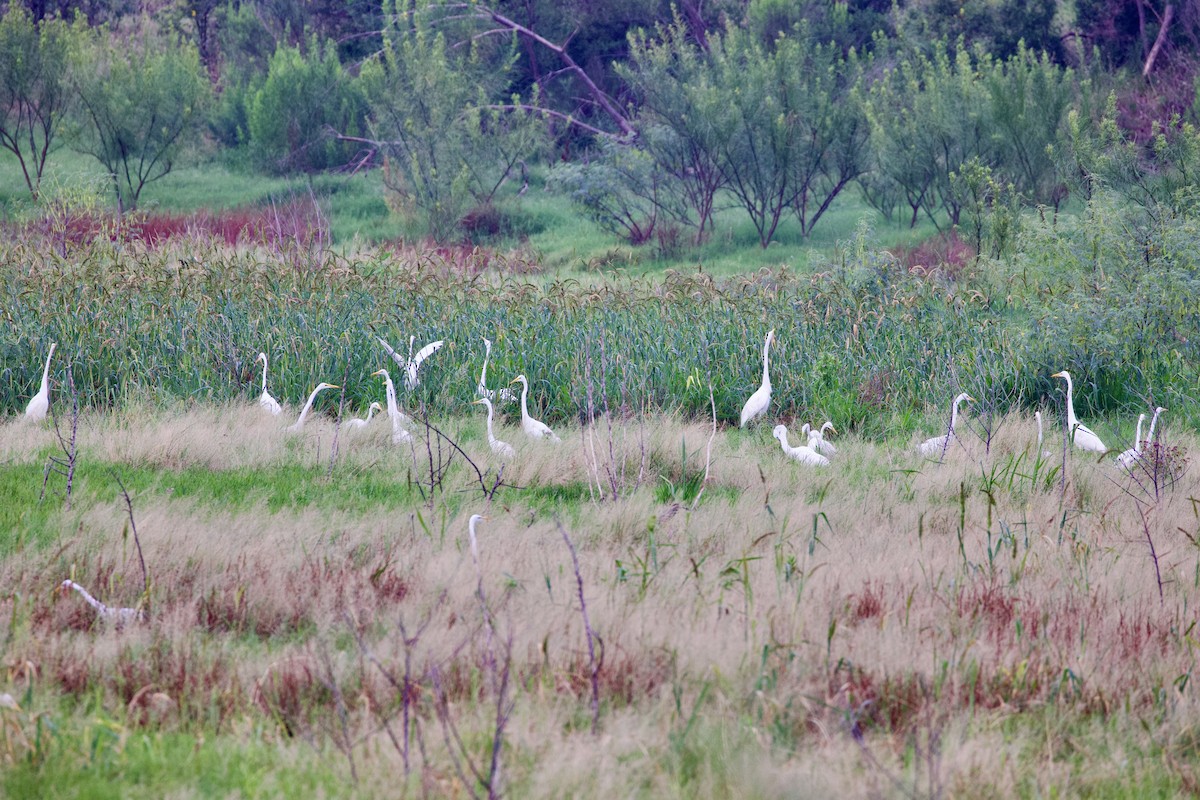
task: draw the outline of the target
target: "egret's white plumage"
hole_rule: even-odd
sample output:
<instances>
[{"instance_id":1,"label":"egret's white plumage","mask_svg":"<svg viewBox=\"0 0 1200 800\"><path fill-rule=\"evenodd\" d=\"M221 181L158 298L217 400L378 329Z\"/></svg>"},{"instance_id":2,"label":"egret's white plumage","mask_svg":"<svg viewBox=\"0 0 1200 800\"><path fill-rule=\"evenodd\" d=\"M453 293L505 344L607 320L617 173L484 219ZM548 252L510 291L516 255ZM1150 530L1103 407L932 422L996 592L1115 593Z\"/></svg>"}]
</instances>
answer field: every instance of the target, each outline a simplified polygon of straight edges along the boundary
<instances>
[{"instance_id":1,"label":"egret's white plumage","mask_svg":"<svg viewBox=\"0 0 1200 800\"><path fill-rule=\"evenodd\" d=\"M270 414L278 416L282 413L282 405L267 391L267 374L268 368L266 353L260 352L255 361L261 361L263 365L262 388L262 393L259 400L259 405Z\"/></svg>"},{"instance_id":2,"label":"egret's white plumage","mask_svg":"<svg viewBox=\"0 0 1200 800\"><path fill-rule=\"evenodd\" d=\"M371 374L374 376L382 376L385 382L386 392L387 409L392 428L392 440L395 445L411 441L412 435L404 426L408 421L407 416L400 412L397 402L395 388L387 369L381 369Z\"/></svg>"},{"instance_id":3,"label":"egret's white plumage","mask_svg":"<svg viewBox=\"0 0 1200 800\"><path fill-rule=\"evenodd\" d=\"M31 398L24 412L24 419L33 422L44 420L50 407L49 369L52 356L57 343L51 343L44 367L42 379L39 391Z\"/></svg>"},{"instance_id":4,"label":"egret's white plumage","mask_svg":"<svg viewBox=\"0 0 1200 800\"><path fill-rule=\"evenodd\" d=\"M1166 410L1164 407L1156 407L1154 414L1152 418L1150 427L1146 442L1152 445L1155 441L1156 433L1156 427L1160 414Z\"/></svg>"},{"instance_id":5,"label":"egret's white plumage","mask_svg":"<svg viewBox=\"0 0 1200 800\"><path fill-rule=\"evenodd\" d=\"M946 434L928 439L918 446L919 454L927 456L941 456L952 442L956 440L955 430L960 404L964 401L974 402L973 398L968 394L964 392L956 396L953 402L951 420Z\"/></svg>"},{"instance_id":6,"label":"egret's white plumage","mask_svg":"<svg viewBox=\"0 0 1200 800\"><path fill-rule=\"evenodd\" d=\"M484 336L483 341L485 345L485 356L476 392L477 396L504 403L511 402L517 398L514 390L508 387L503 387L496 390L488 388L486 378L487 368L492 342Z\"/></svg>"},{"instance_id":7,"label":"egret's white plumage","mask_svg":"<svg viewBox=\"0 0 1200 800\"><path fill-rule=\"evenodd\" d=\"M419 385L418 370L422 363L431 355L443 346L444 342L440 340L429 343L414 354L412 349L415 342L415 337L410 337L409 354L407 360L393 349L384 339L376 337L384 349L403 370L405 384L405 388L411 391Z\"/></svg>"},{"instance_id":8,"label":"egret's white plumage","mask_svg":"<svg viewBox=\"0 0 1200 800\"><path fill-rule=\"evenodd\" d=\"M774 337L774 332L772 328L766 336L763 348L763 376L761 385L751 396L744 405L741 412L739 426L744 427L747 423L765 412L769 406L772 390L769 374L768 360L769 356L769 349Z\"/></svg>"},{"instance_id":9,"label":"egret's white plumage","mask_svg":"<svg viewBox=\"0 0 1200 800\"><path fill-rule=\"evenodd\" d=\"M773 430L773 436L779 441L785 456L804 464L812 466L828 466L830 463L829 459L819 453L810 446L803 446L791 447L788 441L788 433L785 425L779 424Z\"/></svg>"},{"instance_id":10,"label":"egret's white plumage","mask_svg":"<svg viewBox=\"0 0 1200 800\"><path fill-rule=\"evenodd\" d=\"M337 389L342 387L337 385L321 382L315 387L301 411L296 423L288 427L288 431L296 432L302 429L308 414L318 394L325 389Z\"/></svg>"},{"instance_id":11,"label":"egret's white plumage","mask_svg":"<svg viewBox=\"0 0 1200 800\"><path fill-rule=\"evenodd\" d=\"M1143 424L1146 418L1146 413L1141 413L1137 421L1134 446L1124 451L1117 456L1117 464L1120 468L1131 470L1136 463L1141 459L1142 449L1142 441L1141 437Z\"/></svg>"},{"instance_id":12,"label":"egret's white plumage","mask_svg":"<svg viewBox=\"0 0 1200 800\"><path fill-rule=\"evenodd\" d=\"M513 447L507 443L495 437L493 431L493 407L491 402L487 397L483 397L476 400L473 404L481 404L485 405L487 411L486 426L488 442L491 449L495 454L506 460L512 460L515 456L515 451Z\"/></svg>"},{"instance_id":13,"label":"egret's white plumage","mask_svg":"<svg viewBox=\"0 0 1200 800\"><path fill-rule=\"evenodd\" d=\"M513 384L520 382L523 386L520 398L522 419L521 424L523 431L531 438L542 439L544 438L556 443L562 440L545 424L529 415L527 407L527 399L529 388L527 378L523 374L512 380Z\"/></svg>"},{"instance_id":14,"label":"egret's white plumage","mask_svg":"<svg viewBox=\"0 0 1200 800\"><path fill-rule=\"evenodd\" d=\"M81 595L85 601L94 609L101 620L119 627L144 620L144 614L140 609L125 607L111 607L96 599L83 587L69 579L64 581L59 585L62 590L72 589Z\"/></svg>"},{"instance_id":15,"label":"egret's white plumage","mask_svg":"<svg viewBox=\"0 0 1200 800\"><path fill-rule=\"evenodd\" d=\"M486 521L487 517L477 514L473 514L469 519L468 527L469 541L470 548L473 559L478 563L477 524L481 521Z\"/></svg>"},{"instance_id":16,"label":"egret's white plumage","mask_svg":"<svg viewBox=\"0 0 1200 800\"><path fill-rule=\"evenodd\" d=\"M353 429L360 429L364 427L371 421L373 414L377 411L382 411L382 406L377 402L372 402L369 407L367 416L364 418L353 418L347 421L346 426Z\"/></svg>"},{"instance_id":17,"label":"egret's white plumage","mask_svg":"<svg viewBox=\"0 0 1200 800\"><path fill-rule=\"evenodd\" d=\"M836 429L831 421L827 420L819 430L814 428L810 430L809 437L809 446L818 451L827 455L835 455L838 449L831 443L825 440L824 434L827 429L834 433L837 433Z\"/></svg>"},{"instance_id":18,"label":"egret's white plumage","mask_svg":"<svg viewBox=\"0 0 1200 800\"><path fill-rule=\"evenodd\" d=\"M1051 376L1064 378L1067 385L1067 398L1066 396L1068 430L1076 447L1082 450L1093 452L1105 453L1108 449L1101 440L1099 436L1086 426L1078 422L1073 405L1073 385L1071 376L1068 371L1064 370Z\"/></svg>"}]
</instances>

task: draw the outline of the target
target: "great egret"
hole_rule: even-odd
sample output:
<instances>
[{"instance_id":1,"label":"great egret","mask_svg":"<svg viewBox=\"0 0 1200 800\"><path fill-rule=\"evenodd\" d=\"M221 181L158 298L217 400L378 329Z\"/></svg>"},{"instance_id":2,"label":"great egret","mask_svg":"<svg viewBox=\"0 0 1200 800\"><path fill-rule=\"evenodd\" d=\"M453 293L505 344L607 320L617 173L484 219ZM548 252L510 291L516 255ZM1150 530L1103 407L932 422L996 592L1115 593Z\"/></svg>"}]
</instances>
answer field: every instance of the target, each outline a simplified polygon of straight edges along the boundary
<instances>
[{"instance_id":1,"label":"great egret","mask_svg":"<svg viewBox=\"0 0 1200 800\"><path fill-rule=\"evenodd\" d=\"M114 624L118 627L144 620L144 614L140 609L125 607L111 607L96 599L83 587L69 579L63 581L59 588L64 590L72 589L79 593L88 604L96 611L99 618L105 622Z\"/></svg>"},{"instance_id":2,"label":"great egret","mask_svg":"<svg viewBox=\"0 0 1200 800\"><path fill-rule=\"evenodd\" d=\"M1073 385L1071 376L1068 371L1064 370L1051 376L1064 378L1067 385L1067 415L1068 429L1071 433L1072 439L1076 447L1086 451L1104 453L1108 450L1097 434L1077 420L1073 404Z\"/></svg>"},{"instance_id":3,"label":"great egret","mask_svg":"<svg viewBox=\"0 0 1200 800\"><path fill-rule=\"evenodd\" d=\"M828 429L833 433L837 433L832 422L827 420L818 431L816 428L810 430L809 437L809 446L818 451L827 455L836 455L837 449L833 444L826 441L824 437L825 430Z\"/></svg>"},{"instance_id":4,"label":"great egret","mask_svg":"<svg viewBox=\"0 0 1200 800\"><path fill-rule=\"evenodd\" d=\"M522 419L521 424L523 430L529 437L539 439L545 438L557 443L562 440L546 425L530 416L527 407L527 397L529 389L527 378L522 374L509 383L514 384L520 382L523 387L520 398Z\"/></svg>"},{"instance_id":5,"label":"great egret","mask_svg":"<svg viewBox=\"0 0 1200 800\"><path fill-rule=\"evenodd\" d=\"M788 457L801 463L812 466L828 466L830 463L829 459L819 453L810 446L801 446L793 447L789 445L786 425L779 424L773 430L773 435L780 443L784 453Z\"/></svg>"},{"instance_id":6,"label":"great egret","mask_svg":"<svg viewBox=\"0 0 1200 800\"><path fill-rule=\"evenodd\" d=\"M382 376L385 381L387 408L393 431L392 440L394 445L411 441L412 437L411 433L405 429L404 425L408 422L408 417L399 411L394 384L387 370L381 369L371 374L374 376Z\"/></svg>"},{"instance_id":7,"label":"great egret","mask_svg":"<svg viewBox=\"0 0 1200 800\"><path fill-rule=\"evenodd\" d=\"M341 386L321 382L314 388L300 414L296 422L287 428L288 431L296 432L301 430L318 393L326 389L337 389Z\"/></svg>"},{"instance_id":8,"label":"great egret","mask_svg":"<svg viewBox=\"0 0 1200 800\"><path fill-rule=\"evenodd\" d=\"M419 385L418 370L423 361L443 346L444 342L440 340L429 343L414 354L412 349L415 342L415 336L410 336L409 354L407 360L399 354L382 338L376 337L385 350L404 371L405 388L409 391L413 390Z\"/></svg>"},{"instance_id":9,"label":"great egret","mask_svg":"<svg viewBox=\"0 0 1200 800\"><path fill-rule=\"evenodd\" d=\"M476 392L477 396L493 400L497 399L501 402L507 403L516 399L516 394L511 388L503 387L498 390L488 389L486 378L487 368L492 342L484 336L483 341L485 345L485 356Z\"/></svg>"},{"instance_id":10,"label":"great egret","mask_svg":"<svg viewBox=\"0 0 1200 800\"><path fill-rule=\"evenodd\" d=\"M353 418L347 421L346 426L353 429L360 429L364 427L370 422L375 411L382 411L382 406L377 402L372 402L369 407L367 416L364 418Z\"/></svg>"},{"instance_id":11,"label":"great egret","mask_svg":"<svg viewBox=\"0 0 1200 800\"><path fill-rule=\"evenodd\" d=\"M493 431L493 407L491 401L486 397L475 400L472 404L484 404L487 410L487 419L486 426L488 442L492 451L504 459L510 460L516 457L514 447L503 441L495 438Z\"/></svg>"},{"instance_id":12,"label":"great egret","mask_svg":"<svg viewBox=\"0 0 1200 800\"><path fill-rule=\"evenodd\" d=\"M278 416L282 411L282 405L267 391L267 375L268 367L266 353L260 352L255 361L261 361L263 365L262 390L262 394L259 400L259 405L270 414Z\"/></svg>"},{"instance_id":13,"label":"great egret","mask_svg":"<svg viewBox=\"0 0 1200 800\"><path fill-rule=\"evenodd\" d=\"M957 395L953 402L951 420L946 434L928 439L918 446L919 454L927 456L940 456L956 438L955 430L960 403L964 401L974 402L974 398L964 392Z\"/></svg>"},{"instance_id":14,"label":"great egret","mask_svg":"<svg viewBox=\"0 0 1200 800\"><path fill-rule=\"evenodd\" d=\"M52 356L57 343L51 343L45 364L40 389L30 400L24 412L24 419L33 422L44 420L50 406L49 393L49 369Z\"/></svg>"},{"instance_id":15,"label":"great egret","mask_svg":"<svg viewBox=\"0 0 1200 800\"><path fill-rule=\"evenodd\" d=\"M1129 470L1140 460L1142 451L1142 441L1141 436L1142 430L1142 426L1146 418L1146 413L1141 413L1138 418L1135 435L1134 446L1120 453L1117 458L1117 465L1121 468Z\"/></svg>"},{"instance_id":16,"label":"great egret","mask_svg":"<svg viewBox=\"0 0 1200 800\"><path fill-rule=\"evenodd\" d=\"M1151 423L1147 438L1147 442L1151 444L1155 441L1156 432L1155 434L1156 427L1160 414L1166 410L1164 407L1156 407Z\"/></svg>"},{"instance_id":17,"label":"great egret","mask_svg":"<svg viewBox=\"0 0 1200 800\"><path fill-rule=\"evenodd\" d=\"M474 560L478 563L478 550L476 525L481 521L486 521L488 518L482 515L474 514L469 518L468 529L470 549Z\"/></svg>"},{"instance_id":18,"label":"great egret","mask_svg":"<svg viewBox=\"0 0 1200 800\"><path fill-rule=\"evenodd\" d=\"M765 412L769 405L772 390L768 368L768 361L769 349L774 337L774 329L767 333L763 348L763 378L760 386L746 402L741 411L739 427L744 427L750 421Z\"/></svg>"}]
</instances>

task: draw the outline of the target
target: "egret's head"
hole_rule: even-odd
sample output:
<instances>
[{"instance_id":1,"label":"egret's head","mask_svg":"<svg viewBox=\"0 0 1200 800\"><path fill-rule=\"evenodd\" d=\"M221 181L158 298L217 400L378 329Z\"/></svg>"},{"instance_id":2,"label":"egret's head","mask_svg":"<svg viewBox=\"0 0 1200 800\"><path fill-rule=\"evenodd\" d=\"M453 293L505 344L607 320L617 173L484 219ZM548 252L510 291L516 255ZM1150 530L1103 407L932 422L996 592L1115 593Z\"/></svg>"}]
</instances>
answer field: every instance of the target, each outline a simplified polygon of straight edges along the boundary
<instances>
[{"instance_id":1,"label":"egret's head","mask_svg":"<svg viewBox=\"0 0 1200 800\"><path fill-rule=\"evenodd\" d=\"M369 410L373 409L377 411L382 411L383 409L382 405L378 401L374 401L369 405Z\"/></svg>"},{"instance_id":2,"label":"egret's head","mask_svg":"<svg viewBox=\"0 0 1200 800\"><path fill-rule=\"evenodd\" d=\"M388 377L388 373L386 369L382 368L371 374L372 377L377 376L381 376Z\"/></svg>"},{"instance_id":3,"label":"egret's head","mask_svg":"<svg viewBox=\"0 0 1200 800\"><path fill-rule=\"evenodd\" d=\"M486 337L482 337L485 345L485 349L490 352L492 345L492 341Z\"/></svg>"},{"instance_id":4,"label":"egret's head","mask_svg":"<svg viewBox=\"0 0 1200 800\"><path fill-rule=\"evenodd\" d=\"M1167 409L1163 407L1156 407L1155 412L1155 414L1161 414L1161 413L1166 411Z\"/></svg>"},{"instance_id":5,"label":"egret's head","mask_svg":"<svg viewBox=\"0 0 1200 800\"><path fill-rule=\"evenodd\" d=\"M512 384L520 383L527 388L528 385L526 377L523 374L518 376L510 382L510 386Z\"/></svg>"},{"instance_id":6,"label":"egret's head","mask_svg":"<svg viewBox=\"0 0 1200 800\"><path fill-rule=\"evenodd\" d=\"M338 389L342 388L338 385L334 385L323 382L316 387L316 391L328 389Z\"/></svg>"},{"instance_id":7,"label":"egret's head","mask_svg":"<svg viewBox=\"0 0 1200 800\"><path fill-rule=\"evenodd\" d=\"M490 408L491 404L489 398L483 397L471 402L476 405L484 405Z\"/></svg>"},{"instance_id":8,"label":"egret's head","mask_svg":"<svg viewBox=\"0 0 1200 800\"><path fill-rule=\"evenodd\" d=\"M1069 381L1070 377L1069 371L1064 370L1053 374L1051 377L1056 377L1063 378Z\"/></svg>"},{"instance_id":9,"label":"egret's head","mask_svg":"<svg viewBox=\"0 0 1200 800\"><path fill-rule=\"evenodd\" d=\"M259 361L266 363L267 357L264 352L260 352L256 358L256 362Z\"/></svg>"},{"instance_id":10,"label":"egret's head","mask_svg":"<svg viewBox=\"0 0 1200 800\"><path fill-rule=\"evenodd\" d=\"M821 427L821 431L823 432L827 429L834 433L838 433L832 422L827 420Z\"/></svg>"},{"instance_id":11,"label":"egret's head","mask_svg":"<svg viewBox=\"0 0 1200 800\"><path fill-rule=\"evenodd\" d=\"M781 442L786 442L787 430L786 425L779 424L773 430L773 436Z\"/></svg>"}]
</instances>

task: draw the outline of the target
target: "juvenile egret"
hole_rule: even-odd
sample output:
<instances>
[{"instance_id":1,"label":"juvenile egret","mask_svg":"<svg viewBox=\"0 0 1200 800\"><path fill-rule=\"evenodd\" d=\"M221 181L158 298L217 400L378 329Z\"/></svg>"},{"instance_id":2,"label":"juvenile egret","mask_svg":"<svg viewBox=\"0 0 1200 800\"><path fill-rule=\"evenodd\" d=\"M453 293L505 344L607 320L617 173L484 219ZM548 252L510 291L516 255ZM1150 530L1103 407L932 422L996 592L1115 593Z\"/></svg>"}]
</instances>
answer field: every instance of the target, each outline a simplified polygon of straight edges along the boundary
<instances>
[{"instance_id":1,"label":"juvenile egret","mask_svg":"<svg viewBox=\"0 0 1200 800\"><path fill-rule=\"evenodd\" d=\"M282 411L282 405L267 391L267 373L268 369L266 353L260 352L255 361L261 361L263 365L262 390L262 394L259 400L259 405L265 410L273 415L280 415Z\"/></svg>"},{"instance_id":2,"label":"juvenile egret","mask_svg":"<svg viewBox=\"0 0 1200 800\"><path fill-rule=\"evenodd\" d=\"M530 416L527 409L528 381L523 374L512 380L512 384L520 382L523 387L520 398L522 419L521 425L523 430L529 437L539 439L546 438L553 442L561 442L560 438L546 425Z\"/></svg>"},{"instance_id":3,"label":"juvenile egret","mask_svg":"<svg viewBox=\"0 0 1200 800\"><path fill-rule=\"evenodd\" d=\"M322 382L317 385L311 393L296 422L287 428L288 431L296 432L301 430L318 393L326 389L337 389L342 387Z\"/></svg>"},{"instance_id":4,"label":"juvenile egret","mask_svg":"<svg viewBox=\"0 0 1200 800\"><path fill-rule=\"evenodd\" d=\"M41 383L39 391L31 398L24 412L24 419L34 422L43 420L46 416L50 405L49 394L49 369L51 359L57 343L51 343L48 355L46 360Z\"/></svg>"},{"instance_id":5,"label":"juvenile egret","mask_svg":"<svg viewBox=\"0 0 1200 800\"><path fill-rule=\"evenodd\" d=\"M473 404L484 404L487 410L487 419L486 426L488 442L492 451L503 459L511 460L516 457L514 447L503 441L495 438L493 431L493 407L491 402L486 396L473 402Z\"/></svg>"},{"instance_id":6,"label":"juvenile egret","mask_svg":"<svg viewBox=\"0 0 1200 800\"><path fill-rule=\"evenodd\" d=\"M824 437L825 430L828 429L833 433L837 433L832 422L827 420L819 430L813 428L809 434L809 446L818 451L827 455L833 455L837 453L837 449L833 444L826 441Z\"/></svg>"},{"instance_id":7,"label":"juvenile egret","mask_svg":"<svg viewBox=\"0 0 1200 800\"><path fill-rule=\"evenodd\" d=\"M393 434L392 439L394 445L410 441L413 437L403 426L408 420L406 415L399 411L394 385L386 369L381 369L372 374L372 376L382 376L385 382L388 414L392 425Z\"/></svg>"},{"instance_id":8,"label":"juvenile egret","mask_svg":"<svg viewBox=\"0 0 1200 800\"><path fill-rule=\"evenodd\" d=\"M440 340L432 342L423 347L414 355L412 349L416 338L410 336L409 354L407 360L399 354L382 338L377 338L385 350L404 371L406 389L412 391L419 385L418 370L423 361L443 346L444 342Z\"/></svg>"},{"instance_id":9,"label":"juvenile egret","mask_svg":"<svg viewBox=\"0 0 1200 800\"><path fill-rule=\"evenodd\" d=\"M770 401L772 390L768 368L769 349L774 337L774 329L767 333L763 348L763 378L760 386L746 402L741 411L739 427L744 427L747 423L767 410Z\"/></svg>"},{"instance_id":10,"label":"juvenile egret","mask_svg":"<svg viewBox=\"0 0 1200 800\"><path fill-rule=\"evenodd\" d=\"M964 392L955 397L952 407L952 415L948 430L946 434L928 439L918 446L919 454L927 456L940 456L956 438L955 430L960 403L964 401L974 402L974 398Z\"/></svg>"},{"instance_id":11,"label":"juvenile egret","mask_svg":"<svg viewBox=\"0 0 1200 800\"><path fill-rule=\"evenodd\" d=\"M1093 431L1078 421L1073 406L1073 384L1069 371L1064 370L1051 376L1064 378L1067 385L1067 415L1068 429L1077 448L1087 451L1105 453L1108 449Z\"/></svg>"},{"instance_id":12,"label":"juvenile egret","mask_svg":"<svg viewBox=\"0 0 1200 800\"><path fill-rule=\"evenodd\" d=\"M1120 468L1131 470L1136 463L1141 459L1142 449L1142 426L1146 418L1146 413L1141 413L1138 418L1135 435L1134 446L1120 453L1117 458L1117 464Z\"/></svg>"},{"instance_id":13,"label":"juvenile egret","mask_svg":"<svg viewBox=\"0 0 1200 800\"><path fill-rule=\"evenodd\" d=\"M63 581L60 586L61 590L72 589L79 593L88 604L96 611L99 618L107 623L111 623L118 627L122 627L127 624L144 620L144 613L137 608L121 607L116 608L108 606L94 597L83 587L69 579Z\"/></svg>"},{"instance_id":14,"label":"juvenile egret","mask_svg":"<svg viewBox=\"0 0 1200 800\"><path fill-rule=\"evenodd\" d=\"M793 447L789 445L786 425L779 424L773 430L773 435L780 443L783 451L786 456L801 463L812 466L828 466L830 463L829 459L817 452L810 446L801 446Z\"/></svg>"},{"instance_id":15,"label":"juvenile egret","mask_svg":"<svg viewBox=\"0 0 1200 800\"><path fill-rule=\"evenodd\" d=\"M492 343L488 338L483 337L485 348L485 357L476 392L477 396L506 403L516 399L516 394L511 388L505 387L496 390L488 389L486 379L487 367Z\"/></svg>"},{"instance_id":16,"label":"juvenile egret","mask_svg":"<svg viewBox=\"0 0 1200 800\"><path fill-rule=\"evenodd\" d=\"M375 411L382 411L382 406L377 402L372 402L369 407L366 418L353 418L347 421L346 426L353 429L360 429L364 427L370 422Z\"/></svg>"}]
</instances>

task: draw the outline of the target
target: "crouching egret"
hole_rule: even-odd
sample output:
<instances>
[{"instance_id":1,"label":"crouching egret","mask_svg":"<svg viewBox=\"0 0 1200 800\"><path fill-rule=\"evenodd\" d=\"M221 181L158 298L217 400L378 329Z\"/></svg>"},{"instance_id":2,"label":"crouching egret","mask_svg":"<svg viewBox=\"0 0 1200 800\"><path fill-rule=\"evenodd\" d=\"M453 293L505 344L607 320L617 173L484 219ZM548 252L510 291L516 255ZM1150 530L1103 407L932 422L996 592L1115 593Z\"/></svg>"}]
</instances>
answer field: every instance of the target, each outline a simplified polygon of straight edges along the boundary
<instances>
[{"instance_id":1,"label":"crouching egret","mask_svg":"<svg viewBox=\"0 0 1200 800\"><path fill-rule=\"evenodd\" d=\"M24 419L33 422L44 420L50 406L49 391L49 369L52 356L57 343L51 343L45 364L41 383L39 391L31 398L24 412Z\"/></svg>"},{"instance_id":2,"label":"crouching egret","mask_svg":"<svg viewBox=\"0 0 1200 800\"><path fill-rule=\"evenodd\" d=\"M511 388L503 387L498 390L488 389L486 376L492 341L483 336L483 341L485 345L485 357L476 391L477 396L506 403L516 399L516 394Z\"/></svg>"},{"instance_id":3,"label":"crouching egret","mask_svg":"<svg viewBox=\"0 0 1200 800\"><path fill-rule=\"evenodd\" d=\"M267 372L268 370L267 357L264 352L260 352L255 361L261 361L263 365L262 388L262 393L259 400L259 404L264 410L273 415L277 416L281 414L282 408L280 404L267 390Z\"/></svg>"},{"instance_id":4,"label":"crouching egret","mask_svg":"<svg viewBox=\"0 0 1200 800\"><path fill-rule=\"evenodd\" d=\"M523 431L531 438L540 439L544 438L556 443L562 441L547 425L529 415L527 408L527 397L529 389L527 378L523 374L512 380L512 384L520 382L523 386L520 398L522 419L521 423Z\"/></svg>"},{"instance_id":5,"label":"crouching egret","mask_svg":"<svg viewBox=\"0 0 1200 800\"><path fill-rule=\"evenodd\" d=\"M493 431L493 407L491 402L487 397L483 397L473 402L473 404L481 404L485 405L487 412L487 417L486 426L488 442L492 451L503 459L510 460L515 457L515 451L513 447L504 441L495 438Z\"/></svg>"},{"instance_id":6,"label":"crouching egret","mask_svg":"<svg viewBox=\"0 0 1200 800\"><path fill-rule=\"evenodd\" d=\"M1073 385L1071 376L1068 371L1064 370L1050 377L1061 377L1066 381L1067 389L1066 397L1068 430L1076 447L1085 451L1104 453L1108 450L1097 434L1077 420L1073 404Z\"/></svg>"},{"instance_id":7,"label":"crouching egret","mask_svg":"<svg viewBox=\"0 0 1200 800\"><path fill-rule=\"evenodd\" d=\"M407 360L399 354L382 338L376 337L385 350L404 371L405 388L409 391L413 390L419 385L418 370L423 361L443 346L444 342L440 340L432 342L421 348L414 356L413 347L416 337L410 336L409 354Z\"/></svg>"},{"instance_id":8,"label":"crouching egret","mask_svg":"<svg viewBox=\"0 0 1200 800\"><path fill-rule=\"evenodd\" d=\"M946 434L928 439L918 446L918 451L921 455L930 456L940 456L956 438L955 429L960 405L963 401L974 402L974 398L963 391L953 400L951 420Z\"/></svg>"},{"instance_id":9,"label":"crouching egret","mask_svg":"<svg viewBox=\"0 0 1200 800\"><path fill-rule=\"evenodd\" d=\"M1143 424L1146 418L1146 413L1141 413L1137 421L1134 446L1124 451L1117 456L1117 465L1121 468L1127 470L1131 470L1136 463L1141 459L1142 449L1142 441L1141 437Z\"/></svg>"},{"instance_id":10,"label":"crouching egret","mask_svg":"<svg viewBox=\"0 0 1200 800\"><path fill-rule=\"evenodd\" d=\"M340 386L321 382L314 388L300 414L296 422L287 428L288 431L297 432L301 430L306 420L306 418L318 394L325 389L337 389L341 388Z\"/></svg>"},{"instance_id":11,"label":"crouching egret","mask_svg":"<svg viewBox=\"0 0 1200 800\"><path fill-rule=\"evenodd\" d=\"M746 402L741 411L739 427L744 427L747 423L767 410L770 401L772 390L769 374L768 363L769 349L774 337L774 329L767 333L763 348L763 376L761 385Z\"/></svg>"},{"instance_id":12,"label":"crouching egret","mask_svg":"<svg viewBox=\"0 0 1200 800\"><path fill-rule=\"evenodd\" d=\"M819 452L829 455L833 455L837 453L837 449L833 444L826 441L824 437L824 432L828 429L833 433L837 433L836 429L831 421L827 420L819 429L811 429L809 435L809 447Z\"/></svg>"},{"instance_id":13,"label":"crouching egret","mask_svg":"<svg viewBox=\"0 0 1200 800\"><path fill-rule=\"evenodd\" d=\"M828 466L830 463L829 459L817 452L810 446L803 446L791 447L788 441L788 433L785 425L779 424L773 430L773 436L779 441L785 456L804 464L812 466Z\"/></svg>"},{"instance_id":14,"label":"crouching egret","mask_svg":"<svg viewBox=\"0 0 1200 800\"><path fill-rule=\"evenodd\" d=\"M411 433L405 429L404 425L408 420L407 416L399 411L394 384L387 370L382 368L371 375L373 376L382 376L385 381L387 408L392 427L393 434L392 438L393 444L399 444L410 441L412 437Z\"/></svg>"},{"instance_id":15,"label":"crouching egret","mask_svg":"<svg viewBox=\"0 0 1200 800\"><path fill-rule=\"evenodd\" d=\"M382 411L382 406L377 402L372 402L369 407L366 418L353 418L347 421L346 426L353 429L360 429L364 427L371 421L373 414L377 411Z\"/></svg>"},{"instance_id":16,"label":"crouching egret","mask_svg":"<svg viewBox=\"0 0 1200 800\"><path fill-rule=\"evenodd\" d=\"M80 594L83 598L96 612L98 617L103 621L114 625L119 628L131 623L143 621L145 616L140 609L125 607L111 607L96 599L83 587L69 579L63 581L60 585L61 590L73 589Z\"/></svg>"}]
</instances>

